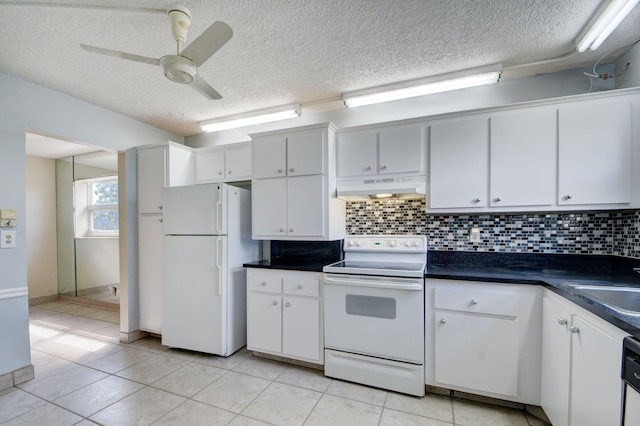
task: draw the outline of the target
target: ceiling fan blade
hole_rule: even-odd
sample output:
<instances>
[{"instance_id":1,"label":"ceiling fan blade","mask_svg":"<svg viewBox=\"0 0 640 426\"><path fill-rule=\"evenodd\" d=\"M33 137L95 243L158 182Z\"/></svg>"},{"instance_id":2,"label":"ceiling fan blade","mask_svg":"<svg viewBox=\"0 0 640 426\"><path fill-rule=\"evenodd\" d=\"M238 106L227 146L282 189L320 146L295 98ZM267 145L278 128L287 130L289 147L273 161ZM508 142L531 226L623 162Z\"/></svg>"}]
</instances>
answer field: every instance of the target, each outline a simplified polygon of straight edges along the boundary
<instances>
[{"instance_id":1,"label":"ceiling fan blade","mask_svg":"<svg viewBox=\"0 0 640 426\"><path fill-rule=\"evenodd\" d=\"M222 99L222 96L205 81L198 76L197 75L195 79L192 83L188 84L197 91L209 99L216 100Z\"/></svg>"},{"instance_id":2,"label":"ceiling fan blade","mask_svg":"<svg viewBox=\"0 0 640 426\"><path fill-rule=\"evenodd\" d=\"M86 51L93 53L120 58L128 60L140 62L149 64L154 65L159 65L159 60L157 59L127 53L109 49L102 48L81 43L80 47Z\"/></svg>"},{"instance_id":3,"label":"ceiling fan blade","mask_svg":"<svg viewBox=\"0 0 640 426\"><path fill-rule=\"evenodd\" d=\"M232 38L233 32L231 28L226 24L217 20L179 54L191 60L199 67L202 64Z\"/></svg>"}]
</instances>

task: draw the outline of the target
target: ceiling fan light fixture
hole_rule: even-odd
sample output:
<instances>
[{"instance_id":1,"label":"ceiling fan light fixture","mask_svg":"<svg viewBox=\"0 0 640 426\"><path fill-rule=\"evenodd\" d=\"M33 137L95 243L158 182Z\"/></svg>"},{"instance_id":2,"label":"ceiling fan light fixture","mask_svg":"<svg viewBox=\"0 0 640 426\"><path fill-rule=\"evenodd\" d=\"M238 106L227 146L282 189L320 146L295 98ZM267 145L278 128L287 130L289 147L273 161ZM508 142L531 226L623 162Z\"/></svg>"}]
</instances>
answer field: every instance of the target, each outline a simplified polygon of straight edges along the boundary
<instances>
[{"instance_id":1,"label":"ceiling fan light fixture","mask_svg":"<svg viewBox=\"0 0 640 426\"><path fill-rule=\"evenodd\" d=\"M194 81L197 73L197 67L189 59L175 55L170 55L161 58L159 62L165 76L172 81L181 84L189 84Z\"/></svg>"},{"instance_id":2,"label":"ceiling fan light fixture","mask_svg":"<svg viewBox=\"0 0 640 426\"><path fill-rule=\"evenodd\" d=\"M612 0L576 45L576 50L581 53L589 49L593 51L599 47L617 27L638 3L640 0Z\"/></svg>"},{"instance_id":3,"label":"ceiling fan light fixture","mask_svg":"<svg viewBox=\"0 0 640 426\"><path fill-rule=\"evenodd\" d=\"M299 104L294 104L272 108L236 115L230 116L204 121L199 123L202 131L207 133L265 123L299 117L301 113Z\"/></svg>"},{"instance_id":4,"label":"ceiling fan light fixture","mask_svg":"<svg viewBox=\"0 0 640 426\"><path fill-rule=\"evenodd\" d=\"M343 94L344 103L349 108L385 102L466 88L497 83L499 80L502 69L501 63L494 65L421 79L412 80L404 82L351 92Z\"/></svg>"},{"instance_id":5,"label":"ceiling fan light fixture","mask_svg":"<svg viewBox=\"0 0 640 426\"><path fill-rule=\"evenodd\" d=\"M181 5L172 5L167 9L167 13L170 19L171 23L172 36L178 43L184 43L187 37L188 29L191 23L190 11Z\"/></svg>"}]
</instances>

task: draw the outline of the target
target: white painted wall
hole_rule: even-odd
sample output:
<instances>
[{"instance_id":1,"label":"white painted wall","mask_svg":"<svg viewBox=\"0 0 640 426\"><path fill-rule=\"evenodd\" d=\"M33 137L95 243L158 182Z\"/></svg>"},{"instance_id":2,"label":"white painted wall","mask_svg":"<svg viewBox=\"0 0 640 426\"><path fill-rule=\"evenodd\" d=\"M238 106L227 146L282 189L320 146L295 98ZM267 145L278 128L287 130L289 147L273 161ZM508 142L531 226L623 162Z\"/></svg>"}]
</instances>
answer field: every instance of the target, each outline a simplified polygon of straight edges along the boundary
<instances>
[{"instance_id":1,"label":"white painted wall","mask_svg":"<svg viewBox=\"0 0 640 426\"><path fill-rule=\"evenodd\" d=\"M56 205L56 189L55 160L40 157L26 156L26 204L25 215L28 226L26 234L27 261L28 269L27 273L29 294L29 299L54 295L58 293L57 288Z\"/></svg>"},{"instance_id":2,"label":"white painted wall","mask_svg":"<svg viewBox=\"0 0 640 426\"><path fill-rule=\"evenodd\" d=\"M250 141L249 134L258 132L282 129L326 122L333 122L339 129L349 127L450 113L484 108L497 107L537 100L582 94L589 91L589 79L582 73L592 68L580 68L571 70L531 77L501 81L497 84L419 97L403 100L349 109L345 108L340 100L325 106L302 108L302 115L297 118L271 123L213 133L189 136L185 138L185 144L194 148ZM614 80L595 80L591 91L596 92L614 89ZM615 67L611 64L599 67L599 72L613 73ZM329 111L317 111L322 108L329 108Z\"/></svg>"},{"instance_id":3,"label":"white painted wall","mask_svg":"<svg viewBox=\"0 0 640 426\"><path fill-rule=\"evenodd\" d=\"M629 62L630 66L625 74L617 79L616 80L616 88L621 88L640 87L640 43L638 43L616 61L616 71L622 70L624 66Z\"/></svg>"},{"instance_id":4,"label":"white painted wall","mask_svg":"<svg viewBox=\"0 0 640 426\"><path fill-rule=\"evenodd\" d=\"M16 248L0 250L0 268L2 275L0 282L0 359L0 375L10 372L31 364L28 324L27 265L26 212L26 173L25 132L32 131L73 141L79 141L116 151L125 150L132 147L171 140L182 143L184 138L149 126L127 117L5 74L0 74L0 138L2 149L0 157L0 180L3 184L0 194L0 208L15 208L18 215ZM138 253L128 253L134 260Z\"/></svg>"}]
</instances>

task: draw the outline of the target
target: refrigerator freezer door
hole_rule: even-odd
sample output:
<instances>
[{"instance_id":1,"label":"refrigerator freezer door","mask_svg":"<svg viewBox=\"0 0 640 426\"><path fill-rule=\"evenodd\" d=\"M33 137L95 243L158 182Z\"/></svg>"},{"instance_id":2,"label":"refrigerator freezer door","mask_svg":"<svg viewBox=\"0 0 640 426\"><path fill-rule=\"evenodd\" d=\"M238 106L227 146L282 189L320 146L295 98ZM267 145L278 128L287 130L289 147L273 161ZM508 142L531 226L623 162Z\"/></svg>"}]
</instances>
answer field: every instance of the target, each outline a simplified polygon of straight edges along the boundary
<instances>
[{"instance_id":1,"label":"refrigerator freezer door","mask_svg":"<svg viewBox=\"0 0 640 426\"><path fill-rule=\"evenodd\" d=\"M227 189L226 185L220 184L205 184L200 185L165 188L163 194L164 235L226 235L227 231L226 216L224 212L225 206L223 202Z\"/></svg>"},{"instance_id":2,"label":"refrigerator freezer door","mask_svg":"<svg viewBox=\"0 0 640 426\"><path fill-rule=\"evenodd\" d=\"M162 345L226 356L229 350L226 343L227 317L227 305L223 302L227 297L225 270L227 237L205 236L164 236L163 326L162 335Z\"/></svg>"}]
</instances>

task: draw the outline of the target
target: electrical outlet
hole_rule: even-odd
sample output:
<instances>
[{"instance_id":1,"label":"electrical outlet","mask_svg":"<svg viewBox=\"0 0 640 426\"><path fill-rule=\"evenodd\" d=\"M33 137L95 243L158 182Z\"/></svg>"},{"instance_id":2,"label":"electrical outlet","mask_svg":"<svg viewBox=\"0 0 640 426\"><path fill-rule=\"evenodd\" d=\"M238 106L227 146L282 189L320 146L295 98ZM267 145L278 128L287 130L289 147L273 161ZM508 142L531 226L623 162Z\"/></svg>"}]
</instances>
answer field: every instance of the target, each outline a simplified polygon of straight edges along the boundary
<instances>
[{"instance_id":1,"label":"electrical outlet","mask_svg":"<svg viewBox=\"0 0 640 426\"><path fill-rule=\"evenodd\" d=\"M469 241L472 242L479 242L480 240L480 232L479 228L472 228L469 235Z\"/></svg>"},{"instance_id":2,"label":"electrical outlet","mask_svg":"<svg viewBox=\"0 0 640 426\"><path fill-rule=\"evenodd\" d=\"M16 246L16 231L0 231L0 248L15 248Z\"/></svg>"}]
</instances>

